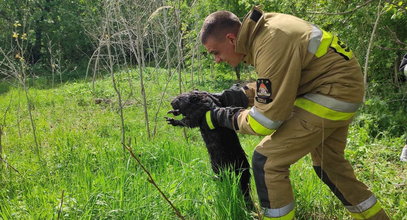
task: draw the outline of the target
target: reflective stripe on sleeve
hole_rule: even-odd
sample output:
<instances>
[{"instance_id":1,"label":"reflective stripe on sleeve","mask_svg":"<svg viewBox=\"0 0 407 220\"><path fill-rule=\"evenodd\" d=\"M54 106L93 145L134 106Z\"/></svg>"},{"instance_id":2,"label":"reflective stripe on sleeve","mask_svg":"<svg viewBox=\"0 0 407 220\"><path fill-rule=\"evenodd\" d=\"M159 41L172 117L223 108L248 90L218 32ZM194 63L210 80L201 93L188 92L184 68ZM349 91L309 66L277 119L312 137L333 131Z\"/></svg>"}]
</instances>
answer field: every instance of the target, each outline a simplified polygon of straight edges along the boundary
<instances>
[{"instance_id":1,"label":"reflective stripe on sleeve","mask_svg":"<svg viewBox=\"0 0 407 220\"><path fill-rule=\"evenodd\" d=\"M283 122L284 121L275 121L271 120L265 116L256 109L256 107L252 107L250 111L249 110L248 121L250 126L253 130L255 132L260 135L269 135L273 133Z\"/></svg>"},{"instance_id":2,"label":"reflective stripe on sleeve","mask_svg":"<svg viewBox=\"0 0 407 220\"><path fill-rule=\"evenodd\" d=\"M351 103L335 99L331 97L319 94L308 94L304 95L304 99L305 98L319 104L324 106L335 111L351 113L356 112L359 107L360 107L360 103Z\"/></svg>"},{"instance_id":3,"label":"reflective stripe on sleeve","mask_svg":"<svg viewBox=\"0 0 407 220\"><path fill-rule=\"evenodd\" d=\"M333 39L333 35L332 34L321 29L314 25L312 25L312 29L308 46L308 51L313 54L317 57L321 57L326 54L331 44Z\"/></svg>"},{"instance_id":4,"label":"reflective stripe on sleeve","mask_svg":"<svg viewBox=\"0 0 407 220\"><path fill-rule=\"evenodd\" d=\"M331 43L333 39L333 35L330 33L323 30L322 29L323 34L322 35L321 41L317 51L316 50L315 56L319 58L326 54Z\"/></svg>"},{"instance_id":5,"label":"reflective stripe on sleeve","mask_svg":"<svg viewBox=\"0 0 407 220\"><path fill-rule=\"evenodd\" d=\"M295 212L294 206L294 202L291 202L291 203L283 207L275 209L267 208L263 208L264 215L264 219L281 220L290 220L294 218Z\"/></svg>"},{"instance_id":6,"label":"reflective stripe on sleeve","mask_svg":"<svg viewBox=\"0 0 407 220\"><path fill-rule=\"evenodd\" d=\"M210 130L216 129L215 128L211 119L211 111L207 111L205 115L207 124Z\"/></svg>"},{"instance_id":7,"label":"reflective stripe on sleeve","mask_svg":"<svg viewBox=\"0 0 407 220\"><path fill-rule=\"evenodd\" d=\"M319 28L314 25L312 25L312 31L310 35L310 38L308 47L308 51L313 54L315 54L320 44L322 35L323 33Z\"/></svg>"},{"instance_id":8,"label":"reflective stripe on sleeve","mask_svg":"<svg viewBox=\"0 0 407 220\"><path fill-rule=\"evenodd\" d=\"M352 217L355 219L368 219L374 216L375 215L382 209L380 203L379 203L374 195L371 196L371 197L357 205L353 206L345 206L350 212Z\"/></svg>"},{"instance_id":9,"label":"reflective stripe on sleeve","mask_svg":"<svg viewBox=\"0 0 407 220\"><path fill-rule=\"evenodd\" d=\"M312 28L311 33L309 37L308 50L311 54L313 54L318 58L322 57L324 55L328 52L328 48L330 47L333 49L347 60L349 60L353 58L353 53L348 47L348 46L338 39L338 37L332 34L321 29L314 25L312 25Z\"/></svg>"},{"instance_id":10,"label":"reflective stripe on sleeve","mask_svg":"<svg viewBox=\"0 0 407 220\"><path fill-rule=\"evenodd\" d=\"M338 121L336 120L347 120L353 117L353 116L360 105L360 103L350 103L334 99L334 98L317 94L307 94L304 96L296 99L294 105L307 111L322 118Z\"/></svg>"}]
</instances>

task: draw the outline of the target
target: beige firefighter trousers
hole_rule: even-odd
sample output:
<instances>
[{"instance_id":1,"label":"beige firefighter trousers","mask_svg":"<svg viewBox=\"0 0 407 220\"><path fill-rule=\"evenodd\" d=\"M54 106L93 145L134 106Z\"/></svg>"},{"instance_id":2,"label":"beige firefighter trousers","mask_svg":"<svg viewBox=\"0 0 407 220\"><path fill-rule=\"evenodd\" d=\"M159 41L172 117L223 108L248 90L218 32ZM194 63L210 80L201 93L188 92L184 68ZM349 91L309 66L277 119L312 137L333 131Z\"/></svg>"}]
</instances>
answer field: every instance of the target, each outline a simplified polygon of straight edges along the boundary
<instances>
[{"instance_id":1,"label":"beige firefighter trousers","mask_svg":"<svg viewBox=\"0 0 407 220\"><path fill-rule=\"evenodd\" d=\"M356 179L354 172L350 164L344 157L344 152L350 120L346 121L333 121L321 118L299 108L295 107L291 116L276 132L271 135L265 137L256 148L253 157L253 167L259 199L263 208L275 209L286 206L294 201L292 189L289 177L289 169L291 165L309 153L311 153L314 167L318 175L326 183L345 206L354 206L364 201L373 195L368 189L366 185ZM370 219L388 219L383 209Z\"/></svg>"}]
</instances>

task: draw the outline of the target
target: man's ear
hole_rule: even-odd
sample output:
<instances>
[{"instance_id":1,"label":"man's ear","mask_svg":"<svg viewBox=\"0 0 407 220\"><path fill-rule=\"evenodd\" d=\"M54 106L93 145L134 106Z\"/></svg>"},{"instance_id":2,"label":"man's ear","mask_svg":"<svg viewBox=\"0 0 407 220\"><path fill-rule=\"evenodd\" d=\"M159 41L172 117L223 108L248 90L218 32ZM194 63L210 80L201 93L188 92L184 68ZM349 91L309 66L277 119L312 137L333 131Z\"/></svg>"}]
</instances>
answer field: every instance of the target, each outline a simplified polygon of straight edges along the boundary
<instances>
[{"instance_id":1,"label":"man's ear","mask_svg":"<svg viewBox=\"0 0 407 220\"><path fill-rule=\"evenodd\" d=\"M226 38L228 41L229 42L233 44L234 46L236 41L237 36L233 33L228 33L227 35L226 33Z\"/></svg>"}]
</instances>

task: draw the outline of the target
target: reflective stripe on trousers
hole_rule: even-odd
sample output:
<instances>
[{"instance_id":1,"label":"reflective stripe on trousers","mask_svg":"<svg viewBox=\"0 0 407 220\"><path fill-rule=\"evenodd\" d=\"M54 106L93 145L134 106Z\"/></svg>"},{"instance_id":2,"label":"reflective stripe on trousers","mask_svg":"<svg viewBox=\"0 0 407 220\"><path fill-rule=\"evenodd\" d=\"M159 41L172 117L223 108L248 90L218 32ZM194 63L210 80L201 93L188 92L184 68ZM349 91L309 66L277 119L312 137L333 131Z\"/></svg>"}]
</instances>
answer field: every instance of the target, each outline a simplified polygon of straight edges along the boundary
<instances>
[{"instance_id":1,"label":"reflective stripe on trousers","mask_svg":"<svg viewBox=\"0 0 407 220\"><path fill-rule=\"evenodd\" d=\"M296 99L294 105L307 111L322 118L336 121L339 120L347 120L353 117L353 116L360 105L360 103L351 103L338 100L331 97L318 94L308 94Z\"/></svg>"},{"instance_id":2,"label":"reflective stripe on trousers","mask_svg":"<svg viewBox=\"0 0 407 220\"><path fill-rule=\"evenodd\" d=\"M293 219L295 214L295 211L294 206L295 208L294 202L291 202L291 203L283 207L275 209L267 208L263 208L264 218L264 219L281 220L289 220Z\"/></svg>"},{"instance_id":3,"label":"reflective stripe on trousers","mask_svg":"<svg viewBox=\"0 0 407 220\"><path fill-rule=\"evenodd\" d=\"M379 203L374 195L371 196L371 197L355 206L345 206L349 211L354 219L362 220L363 219L368 219L374 216L375 215L382 209L380 203Z\"/></svg>"}]
</instances>

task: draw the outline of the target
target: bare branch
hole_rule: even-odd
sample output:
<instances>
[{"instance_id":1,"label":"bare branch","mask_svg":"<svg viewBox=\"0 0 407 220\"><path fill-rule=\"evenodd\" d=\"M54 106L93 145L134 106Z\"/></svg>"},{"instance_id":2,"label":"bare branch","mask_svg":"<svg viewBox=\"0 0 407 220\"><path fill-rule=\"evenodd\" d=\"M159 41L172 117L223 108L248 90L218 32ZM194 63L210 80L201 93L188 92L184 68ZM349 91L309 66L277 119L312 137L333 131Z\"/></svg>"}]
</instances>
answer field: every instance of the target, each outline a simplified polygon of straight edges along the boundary
<instances>
[{"instance_id":1,"label":"bare branch","mask_svg":"<svg viewBox=\"0 0 407 220\"><path fill-rule=\"evenodd\" d=\"M23 175L15 168L11 165L0 155L0 160L4 162L9 167L21 176L23 177Z\"/></svg>"},{"instance_id":2,"label":"bare branch","mask_svg":"<svg viewBox=\"0 0 407 220\"><path fill-rule=\"evenodd\" d=\"M354 12L363 7L364 7L374 1L376 0L370 0L366 2L361 5L358 6L351 10L342 12L331 12L333 13L329 12L306 12L310 14L314 14L331 15L340 15L349 14Z\"/></svg>"},{"instance_id":3,"label":"bare branch","mask_svg":"<svg viewBox=\"0 0 407 220\"><path fill-rule=\"evenodd\" d=\"M407 51L407 48L393 48L378 46L374 46L382 50L392 51L396 50L397 51Z\"/></svg>"},{"instance_id":4,"label":"bare branch","mask_svg":"<svg viewBox=\"0 0 407 220\"><path fill-rule=\"evenodd\" d=\"M142 163L139 158L135 155L131 148L127 146L123 143L123 146L128 150L130 154L137 162L143 170L148 176L148 182L149 182L158 190L161 195L167 202L175 212L178 217L179 218L183 220L185 219L185 218L173 204L168 198L162 191L159 186L158 186L154 180L154 179L151 174L148 170Z\"/></svg>"},{"instance_id":5,"label":"bare branch","mask_svg":"<svg viewBox=\"0 0 407 220\"><path fill-rule=\"evenodd\" d=\"M398 44L405 46L407 46L407 43L402 42L398 37L396 33L393 31L387 26L385 26L388 31L390 32L393 37L395 42Z\"/></svg>"},{"instance_id":6,"label":"bare branch","mask_svg":"<svg viewBox=\"0 0 407 220\"><path fill-rule=\"evenodd\" d=\"M57 220L59 220L62 212L62 208L64 199L64 190L62 190L61 200L58 213Z\"/></svg>"},{"instance_id":7,"label":"bare branch","mask_svg":"<svg viewBox=\"0 0 407 220\"><path fill-rule=\"evenodd\" d=\"M383 13L381 7L381 0L380 0L378 5L377 8L377 15L371 35L368 46L365 60L364 71L364 84L367 89L367 80L368 66L370 54L373 43L377 28L380 18ZM365 95L364 99L366 97L366 93Z\"/></svg>"}]
</instances>

